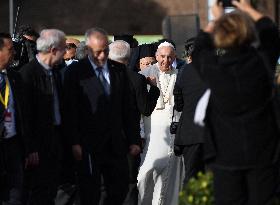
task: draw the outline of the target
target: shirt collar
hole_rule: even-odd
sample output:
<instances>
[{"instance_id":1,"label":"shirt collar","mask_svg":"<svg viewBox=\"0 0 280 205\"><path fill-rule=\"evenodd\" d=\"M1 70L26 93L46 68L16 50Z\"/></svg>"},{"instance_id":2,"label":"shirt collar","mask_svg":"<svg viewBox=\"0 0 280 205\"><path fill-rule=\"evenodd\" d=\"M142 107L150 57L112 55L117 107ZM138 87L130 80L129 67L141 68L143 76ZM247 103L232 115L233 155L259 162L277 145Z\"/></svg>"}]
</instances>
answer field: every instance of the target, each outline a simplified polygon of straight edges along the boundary
<instances>
[{"instance_id":1,"label":"shirt collar","mask_svg":"<svg viewBox=\"0 0 280 205\"><path fill-rule=\"evenodd\" d=\"M7 73L7 69L4 69L0 71L2 73L8 74Z\"/></svg>"},{"instance_id":2,"label":"shirt collar","mask_svg":"<svg viewBox=\"0 0 280 205\"><path fill-rule=\"evenodd\" d=\"M98 71L96 70L98 66L97 66L89 55L88 54L88 58L95 72ZM102 72L104 73L105 72L109 72L108 68L107 59L105 63L102 67L103 67Z\"/></svg>"},{"instance_id":3,"label":"shirt collar","mask_svg":"<svg viewBox=\"0 0 280 205\"><path fill-rule=\"evenodd\" d=\"M172 64L172 67L176 68L177 66L177 62L176 58L175 58Z\"/></svg>"},{"instance_id":4,"label":"shirt collar","mask_svg":"<svg viewBox=\"0 0 280 205\"><path fill-rule=\"evenodd\" d=\"M36 58L40 65L46 69L47 70L53 69L50 67L50 66L42 62L38 56L37 54L36 57Z\"/></svg>"}]
</instances>

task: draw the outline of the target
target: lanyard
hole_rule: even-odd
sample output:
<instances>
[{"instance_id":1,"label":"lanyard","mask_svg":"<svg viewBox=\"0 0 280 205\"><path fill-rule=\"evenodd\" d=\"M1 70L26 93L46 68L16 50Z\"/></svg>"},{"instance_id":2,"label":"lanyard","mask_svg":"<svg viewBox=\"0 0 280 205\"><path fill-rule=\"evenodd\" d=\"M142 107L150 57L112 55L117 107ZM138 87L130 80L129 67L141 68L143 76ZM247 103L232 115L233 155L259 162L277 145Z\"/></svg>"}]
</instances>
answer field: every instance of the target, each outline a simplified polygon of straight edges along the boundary
<instances>
[{"instance_id":1,"label":"lanyard","mask_svg":"<svg viewBox=\"0 0 280 205\"><path fill-rule=\"evenodd\" d=\"M0 100L3 105L4 105L5 109L7 109L8 105L8 101L9 95L10 93L8 92L10 92L8 80L6 80L5 94L4 99L1 92L0 93Z\"/></svg>"}]
</instances>

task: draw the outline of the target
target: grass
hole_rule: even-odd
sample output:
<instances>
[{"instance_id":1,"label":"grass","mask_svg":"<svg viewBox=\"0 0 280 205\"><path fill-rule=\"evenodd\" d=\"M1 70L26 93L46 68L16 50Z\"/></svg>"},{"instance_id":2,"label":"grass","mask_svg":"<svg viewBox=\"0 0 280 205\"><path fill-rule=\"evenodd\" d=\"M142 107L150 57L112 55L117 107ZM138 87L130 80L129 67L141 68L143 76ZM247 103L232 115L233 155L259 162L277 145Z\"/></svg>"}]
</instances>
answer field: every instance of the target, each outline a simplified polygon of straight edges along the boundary
<instances>
[{"instance_id":1,"label":"grass","mask_svg":"<svg viewBox=\"0 0 280 205\"><path fill-rule=\"evenodd\" d=\"M139 44L150 43L158 41L158 40L163 38L163 36L161 35L135 35L134 37L136 38L139 43ZM68 37L75 38L81 41L85 40L83 35L70 35L66 37ZM109 39L112 40L112 37L114 36L109 36Z\"/></svg>"}]
</instances>

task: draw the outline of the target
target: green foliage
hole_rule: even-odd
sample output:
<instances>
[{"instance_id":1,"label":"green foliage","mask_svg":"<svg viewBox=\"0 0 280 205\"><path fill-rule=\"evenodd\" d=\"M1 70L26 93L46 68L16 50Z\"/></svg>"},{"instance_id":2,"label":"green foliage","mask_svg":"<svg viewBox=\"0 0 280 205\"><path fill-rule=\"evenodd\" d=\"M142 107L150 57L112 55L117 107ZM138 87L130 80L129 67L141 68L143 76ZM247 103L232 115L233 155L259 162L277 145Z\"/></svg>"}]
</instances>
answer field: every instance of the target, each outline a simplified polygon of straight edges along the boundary
<instances>
[{"instance_id":1,"label":"green foliage","mask_svg":"<svg viewBox=\"0 0 280 205\"><path fill-rule=\"evenodd\" d=\"M161 35L134 35L134 39L135 37L139 43L140 44L156 42L164 37ZM66 37L69 38L75 38L81 41L85 40L83 35L70 35ZM113 36L109 36L109 39L112 40Z\"/></svg>"},{"instance_id":2,"label":"green foliage","mask_svg":"<svg viewBox=\"0 0 280 205\"><path fill-rule=\"evenodd\" d=\"M212 172L208 171L205 173L199 172L196 177L191 178L188 183L179 194L179 205L214 205L213 184L213 176ZM280 205L280 200L278 196L277 198L273 199L272 200L269 204L274 205Z\"/></svg>"},{"instance_id":3,"label":"green foliage","mask_svg":"<svg viewBox=\"0 0 280 205\"><path fill-rule=\"evenodd\" d=\"M179 194L179 205L213 205L214 203L213 188L213 176L212 172L207 171L206 173L199 172L196 177L191 178L188 183Z\"/></svg>"}]
</instances>

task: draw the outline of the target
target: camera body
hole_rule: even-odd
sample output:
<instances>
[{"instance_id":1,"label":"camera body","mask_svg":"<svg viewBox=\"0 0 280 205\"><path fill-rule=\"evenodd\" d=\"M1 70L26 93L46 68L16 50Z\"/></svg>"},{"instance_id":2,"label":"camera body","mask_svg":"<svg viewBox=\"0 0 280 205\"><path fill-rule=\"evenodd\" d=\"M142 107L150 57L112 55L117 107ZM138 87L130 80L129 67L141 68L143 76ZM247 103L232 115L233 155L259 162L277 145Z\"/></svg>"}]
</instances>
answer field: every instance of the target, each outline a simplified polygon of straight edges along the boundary
<instances>
[{"instance_id":1,"label":"camera body","mask_svg":"<svg viewBox=\"0 0 280 205\"><path fill-rule=\"evenodd\" d=\"M231 0L218 0L218 3L222 2L224 8L229 7L234 7L231 2L233 1Z\"/></svg>"},{"instance_id":2,"label":"camera body","mask_svg":"<svg viewBox=\"0 0 280 205\"><path fill-rule=\"evenodd\" d=\"M224 9L225 13L229 13L235 10L235 6L232 4L232 0L218 0L218 3L222 2ZM236 0L238 1L240 0Z\"/></svg>"},{"instance_id":3,"label":"camera body","mask_svg":"<svg viewBox=\"0 0 280 205\"><path fill-rule=\"evenodd\" d=\"M18 70L24 65L34 59L37 53L36 46L36 42L30 40L25 38L25 37L18 35L14 38L13 39L13 44L15 52L15 54L13 62L11 66L13 68L16 70Z\"/></svg>"},{"instance_id":4,"label":"camera body","mask_svg":"<svg viewBox=\"0 0 280 205\"><path fill-rule=\"evenodd\" d=\"M179 122L171 122L170 127L170 133L172 134L176 134L178 128Z\"/></svg>"}]
</instances>

